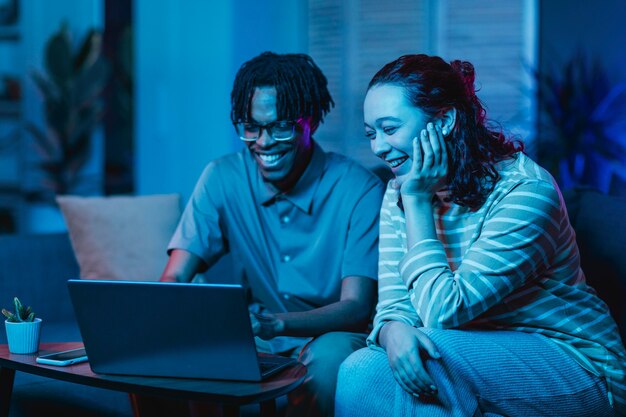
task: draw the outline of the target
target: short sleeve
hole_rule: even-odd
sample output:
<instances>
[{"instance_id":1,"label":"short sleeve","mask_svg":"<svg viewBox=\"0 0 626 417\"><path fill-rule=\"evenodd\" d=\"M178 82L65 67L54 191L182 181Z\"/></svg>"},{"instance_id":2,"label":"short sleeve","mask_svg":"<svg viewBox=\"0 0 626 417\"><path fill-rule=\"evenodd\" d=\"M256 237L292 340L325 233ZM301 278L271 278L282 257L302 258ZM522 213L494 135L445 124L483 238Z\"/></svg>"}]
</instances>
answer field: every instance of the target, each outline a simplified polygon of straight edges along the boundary
<instances>
[{"instance_id":1,"label":"short sleeve","mask_svg":"<svg viewBox=\"0 0 626 417\"><path fill-rule=\"evenodd\" d=\"M377 275L378 249L378 230L379 208L383 197L384 189L382 183L374 178L369 178L366 189L355 205L350 220L349 227L343 259L342 270L342 277L353 276L362 276L376 279Z\"/></svg>"},{"instance_id":2,"label":"short sleeve","mask_svg":"<svg viewBox=\"0 0 626 417\"><path fill-rule=\"evenodd\" d=\"M217 163L212 161L205 168L198 181L191 197L184 210L180 221L168 246L168 252L174 249L183 249L199 257L209 266L213 265L226 251L226 247L222 231L220 227L220 208L223 204L223 199L222 187L219 186L220 180Z\"/></svg>"}]
</instances>

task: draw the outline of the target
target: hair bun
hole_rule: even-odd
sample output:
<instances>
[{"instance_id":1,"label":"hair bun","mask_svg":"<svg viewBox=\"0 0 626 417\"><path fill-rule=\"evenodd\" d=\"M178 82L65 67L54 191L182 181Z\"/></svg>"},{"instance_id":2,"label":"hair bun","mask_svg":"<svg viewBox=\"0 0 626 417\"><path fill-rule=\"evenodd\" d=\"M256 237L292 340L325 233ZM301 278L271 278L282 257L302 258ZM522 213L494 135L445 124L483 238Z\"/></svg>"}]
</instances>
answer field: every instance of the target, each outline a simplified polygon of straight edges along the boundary
<instances>
[{"instance_id":1,"label":"hair bun","mask_svg":"<svg viewBox=\"0 0 626 417\"><path fill-rule=\"evenodd\" d=\"M475 73L474 66L468 61L455 60L451 62L452 68L460 75L465 85L467 92L470 97L475 95L474 83L475 79Z\"/></svg>"}]
</instances>

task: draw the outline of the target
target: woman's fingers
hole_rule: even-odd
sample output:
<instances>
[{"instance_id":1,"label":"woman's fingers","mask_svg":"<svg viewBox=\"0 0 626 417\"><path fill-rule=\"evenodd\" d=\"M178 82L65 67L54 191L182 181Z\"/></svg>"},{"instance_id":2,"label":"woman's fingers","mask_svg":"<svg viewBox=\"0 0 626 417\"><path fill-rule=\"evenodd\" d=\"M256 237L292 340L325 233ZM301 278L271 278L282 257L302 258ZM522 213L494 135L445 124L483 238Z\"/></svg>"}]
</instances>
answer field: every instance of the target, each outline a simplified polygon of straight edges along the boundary
<instances>
[{"instance_id":1,"label":"woman's fingers","mask_svg":"<svg viewBox=\"0 0 626 417\"><path fill-rule=\"evenodd\" d=\"M429 337L424 333L417 328L416 336L423 351L429 356L434 359L440 359L441 355L435 345ZM432 379L428 374L422 366L421 370L423 373L418 371L418 377L428 386L428 390L432 395L436 393L437 388Z\"/></svg>"},{"instance_id":2,"label":"woman's fingers","mask_svg":"<svg viewBox=\"0 0 626 417\"><path fill-rule=\"evenodd\" d=\"M432 396L437 394L437 389L434 383L428 374L418 353L417 352L397 362L392 368L394 377L402 388L409 393L415 395L427 395Z\"/></svg>"},{"instance_id":3,"label":"woman's fingers","mask_svg":"<svg viewBox=\"0 0 626 417\"><path fill-rule=\"evenodd\" d=\"M406 373L411 376L410 377L414 384L414 385L418 387L421 394L431 394L432 390L429 386L434 385L432 381L425 370L423 362L419 354L409 358L409 362L406 368L411 370Z\"/></svg>"},{"instance_id":4,"label":"woman's fingers","mask_svg":"<svg viewBox=\"0 0 626 417\"><path fill-rule=\"evenodd\" d=\"M404 390L412 394L417 394L419 395L425 392L422 386L420 386L416 377L413 373L413 370L406 366L406 364L402 364L404 365L398 367L395 372L397 374L396 379L400 381L399 383Z\"/></svg>"},{"instance_id":5,"label":"woman's fingers","mask_svg":"<svg viewBox=\"0 0 626 417\"><path fill-rule=\"evenodd\" d=\"M439 168L440 172L442 167L447 173L447 150L443 133L441 128L436 126L431 122L427 124L429 144L432 150L433 154L433 168Z\"/></svg>"},{"instance_id":6,"label":"woman's fingers","mask_svg":"<svg viewBox=\"0 0 626 417\"><path fill-rule=\"evenodd\" d=\"M402 389L416 397L425 396L434 396L439 395L437 388L425 366L425 362L429 356L436 360L440 358L437 348L429 337L419 329L399 322L392 322L384 327L384 333L382 337L389 362L394 378Z\"/></svg>"},{"instance_id":7,"label":"woman's fingers","mask_svg":"<svg viewBox=\"0 0 626 417\"><path fill-rule=\"evenodd\" d=\"M435 157L432 149L430 136L432 135L431 123L429 123L426 130L423 130L420 136L420 143L422 151L423 156L422 173L426 172L432 168L435 161Z\"/></svg>"},{"instance_id":8,"label":"woman's fingers","mask_svg":"<svg viewBox=\"0 0 626 417\"><path fill-rule=\"evenodd\" d=\"M432 341L425 333L418 329L417 328L415 333L419 343L423 350L431 357L435 359L442 358L438 350L435 345Z\"/></svg>"},{"instance_id":9,"label":"woman's fingers","mask_svg":"<svg viewBox=\"0 0 626 417\"><path fill-rule=\"evenodd\" d=\"M421 130L419 135L412 140L412 161L410 171L406 174L402 176L403 181L400 190L403 195L410 195L420 193L433 193L439 190L445 181L447 175L448 167L446 146L440 128L429 122L426 126L426 128Z\"/></svg>"},{"instance_id":10,"label":"woman's fingers","mask_svg":"<svg viewBox=\"0 0 626 417\"><path fill-rule=\"evenodd\" d=\"M416 136L413 140L413 159L412 170L414 175L420 173L423 167L422 152L420 145L421 139ZM420 137L424 135L424 130L421 131Z\"/></svg>"},{"instance_id":11,"label":"woman's fingers","mask_svg":"<svg viewBox=\"0 0 626 417\"><path fill-rule=\"evenodd\" d=\"M439 163L440 171L447 175L448 167L448 159L446 143L445 138L442 131L442 128L437 128L437 145L439 157Z\"/></svg>"}]
</instances>

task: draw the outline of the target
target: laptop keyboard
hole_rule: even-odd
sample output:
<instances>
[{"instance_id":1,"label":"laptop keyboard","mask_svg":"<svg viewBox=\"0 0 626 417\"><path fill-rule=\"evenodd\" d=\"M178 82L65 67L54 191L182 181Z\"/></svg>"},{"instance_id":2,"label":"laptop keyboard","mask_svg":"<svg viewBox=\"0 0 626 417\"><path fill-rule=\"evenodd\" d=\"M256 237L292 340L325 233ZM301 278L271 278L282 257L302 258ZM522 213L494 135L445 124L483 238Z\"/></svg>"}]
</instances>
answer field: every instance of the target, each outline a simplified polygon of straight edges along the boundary
<instances>
[{"instance_id":1,"label":"laptop keyboard","mask_svg":"<svg viewBox=\"0 0 626 417\"><path fill-rule=\"evenodd\" d=\"M262 377L263 376L267 376L276 372L286 367L291 364L296 362L296 360L292 358L283 357L279 356L259 356L258 359L259 364Z\"/></svg>"}]
</instances>

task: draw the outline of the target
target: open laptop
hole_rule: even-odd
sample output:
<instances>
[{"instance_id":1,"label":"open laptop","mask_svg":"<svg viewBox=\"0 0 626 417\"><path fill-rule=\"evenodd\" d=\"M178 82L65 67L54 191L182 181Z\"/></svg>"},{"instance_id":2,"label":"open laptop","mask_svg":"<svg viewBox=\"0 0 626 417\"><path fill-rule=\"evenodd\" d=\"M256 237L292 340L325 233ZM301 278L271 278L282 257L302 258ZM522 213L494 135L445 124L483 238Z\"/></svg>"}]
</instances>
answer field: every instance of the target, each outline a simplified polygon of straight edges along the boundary
<instances>
[{"instance_id":1,"label":"open laptop","mask_svg":"<svg viewBox=\"0 0 626 417\"><path fill-rule=\"evenodd\" d=\"M258 356L251 327L244 289L239 285L195 284L146 282L88 280L68 280L70 295L91 368L93 373L130 375L253 381L259 381L294 363L294 359L275 356Z\"/></svg>"}]
</instances>

